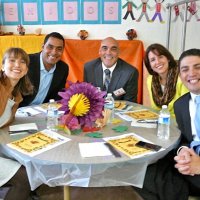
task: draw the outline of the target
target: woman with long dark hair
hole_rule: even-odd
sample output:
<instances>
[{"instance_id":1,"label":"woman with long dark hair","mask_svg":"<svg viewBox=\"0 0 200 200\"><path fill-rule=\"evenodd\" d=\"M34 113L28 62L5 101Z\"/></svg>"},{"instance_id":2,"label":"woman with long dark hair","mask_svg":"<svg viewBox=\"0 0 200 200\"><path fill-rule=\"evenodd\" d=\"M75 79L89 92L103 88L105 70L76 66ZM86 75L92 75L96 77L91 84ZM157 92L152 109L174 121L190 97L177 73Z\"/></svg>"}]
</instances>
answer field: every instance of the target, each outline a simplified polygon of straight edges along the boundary
<instances>
[{"instance_id":1,"label":"woman with long dark hair","mask_svg":"<svg viewBox=\"0 0 200 200\"><path fill-rule=\"evenodd\" d=\"M168 108L171 114L174 115L173 105L175 101L177 99L188 91L184 85L182 83L179 77L179 72L178 68L177 63L171 53L163 46L159 44L151 44L146 50L146 52L144 60L145 65L150 75L147 78L147 86L149 94L150 99L151 107L157 110L161 109L162 105L168 105Z\"/></svg>"}]
</instances>

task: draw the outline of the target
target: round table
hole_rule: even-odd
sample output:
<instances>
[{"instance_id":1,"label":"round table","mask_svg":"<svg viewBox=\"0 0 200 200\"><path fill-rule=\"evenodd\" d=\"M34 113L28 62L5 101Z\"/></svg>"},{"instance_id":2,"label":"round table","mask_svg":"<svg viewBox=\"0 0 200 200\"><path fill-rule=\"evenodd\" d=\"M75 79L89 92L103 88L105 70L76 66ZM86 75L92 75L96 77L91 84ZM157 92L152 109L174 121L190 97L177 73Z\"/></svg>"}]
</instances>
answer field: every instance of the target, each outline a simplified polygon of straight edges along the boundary
<instances>
[{"instance_id":1,"label":"round table","mask_svg":"<svg viewBox=\"0 0 200 200\"><path fill-rule=\"evenodd\" d=\"M8 132L8 127L0 129L1 151L6 155L15 159L22 163L26 168L32 191L43 183L52 186L69 186L92 187L100 187L133 185L137 187L142 187L146 171L148 165L155 162L166 155L171 150L176 147L179 140L180 134L175 122L172 118L170 126L170 136L169 140L161 140L156 136L157 128L143 128L130 126L130 122L124 121L120 124L128 126L128 130L121 134L130 133L134 133L154 143L162 146L166 150L157 152L157 153L137 158L131 158L123 154L119 157L110 156L85 158L81 157L78 144L80 143L95 142L102 141L102 138L91 138L80 135L71 135L61 134L71 139L70 141L33 157L31 157L9 148L6 144L13 140L18 139L15 137L11 137ZM29 117L17 117L13 124L18 124L34 122L38 125L40 131L46 128L46 119L44 114L38 114L40 115ZM109 124L102 129L103 137L116 136L120 134L112 130L113 127L118 125ZM139 104L132 104L134 110L144 109L145 107ZM68 187L65 187L65 199L69 199L69 195L67 192Z\"/></svg>"}]
</instances>

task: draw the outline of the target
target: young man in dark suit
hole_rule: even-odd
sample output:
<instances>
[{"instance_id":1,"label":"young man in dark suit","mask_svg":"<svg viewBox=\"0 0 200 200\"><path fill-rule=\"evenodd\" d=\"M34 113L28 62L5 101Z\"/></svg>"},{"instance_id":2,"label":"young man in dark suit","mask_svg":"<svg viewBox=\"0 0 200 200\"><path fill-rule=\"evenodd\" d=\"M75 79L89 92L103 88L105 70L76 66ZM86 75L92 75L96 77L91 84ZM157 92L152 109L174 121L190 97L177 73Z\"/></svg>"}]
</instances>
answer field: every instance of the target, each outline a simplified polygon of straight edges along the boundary
<instances>
[{"instance_id":1,"label":"young man in dark suit","mask_svg":"<svg viewBox=\"0 0 200 200\"><path fill-rule=\"evenodd\" d=\"M91 83L95 86L107 91L107 93L113 93L114 100L125 100L133 102L137 102L138 84L138 73L137 69L118 57L119 55L119 46L118 41L111 37L109 37L103 40L102 40L99 52L100 57L85 64L84 69L84 81ZM109 81L107 78L105 72L108 71Z\"/></svg>"},{"instance_id":2,"label":"young man in dark suit","mask_svg":"<svg viewBox=\"0 0 200 200\"><path fill-rule=\"evenodd\" d=\"M200 151L200 105L197 100L200 99L200 49L191 49L182 53L179 59L180 76L183 83L188 89L189 93L186 94L178 99L174 104L174 109L178 126L181 131L181 142L180 147L175 158L176 164L175 166L182 175L189 185L189 191L190 195L194 195L200 196L200 155L199 157Z\"/></svg>"},{"instance_id":3,"label":"young man in dark suit","mask_svg":"<svg viewBox=\"0 0 200 200\"><path fill-rule=\"evenodd\" d=\"M43 103L49 102L50 99L54 99L56 100L60 99L58 92L62 90L65 86L66 80L68 76L68 70L69 72L68 66L65 62L61 61L61 57L63 53L65 44L64 38L61 34L56 32L52 32L45 37L41 52L29 55L30 59L30 63L29 68L28 75L30 79L34 86L34 91L33 95L24 96L23 101L19 106L37 105Z\"/></svg>"}]
</instances>

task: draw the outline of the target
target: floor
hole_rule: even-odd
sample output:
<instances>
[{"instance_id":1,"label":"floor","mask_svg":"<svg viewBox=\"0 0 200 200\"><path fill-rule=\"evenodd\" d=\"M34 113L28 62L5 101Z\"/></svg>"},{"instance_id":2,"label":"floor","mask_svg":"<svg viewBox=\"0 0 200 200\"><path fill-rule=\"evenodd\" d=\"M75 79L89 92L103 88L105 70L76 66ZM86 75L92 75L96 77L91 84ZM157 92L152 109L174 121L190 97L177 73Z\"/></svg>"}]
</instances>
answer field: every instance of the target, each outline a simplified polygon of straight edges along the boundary
<instances>
[{"instance_id":1,"label":"floor","mask_svg":"<svg viewBox=\"0 0 200 200\"><path fill-rule=\"evenodd\" d=\"M97 188L86 188L74 187L70 187L70 200L142 200L135 192L132 187L127 186L129 187L117 187ZM40 200L63 200L63 188L61 187L57 187L51 188L45 185L42 185L37 191L38 194L40 198Z\"/></svg>"}]
</instances>

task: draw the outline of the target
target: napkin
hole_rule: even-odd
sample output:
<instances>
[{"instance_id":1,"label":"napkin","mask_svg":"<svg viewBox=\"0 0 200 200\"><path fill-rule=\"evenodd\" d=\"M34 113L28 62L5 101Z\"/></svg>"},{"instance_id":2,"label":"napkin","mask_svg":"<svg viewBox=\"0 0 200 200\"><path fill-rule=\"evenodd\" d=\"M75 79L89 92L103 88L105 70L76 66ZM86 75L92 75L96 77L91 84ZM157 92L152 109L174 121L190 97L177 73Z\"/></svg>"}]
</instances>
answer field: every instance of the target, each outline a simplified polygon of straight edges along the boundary
<instances>
[{"instance_id":1,"label":"napkin","mask_svg":"<svg viewBox=\"0 0 200 200\"><path fill-rule=\"evenodd\" d=\"M38 114L42 112L40 112L32 108L28 107L21 107L23 108L19 108L16 113L16 116L19 117L24 117L33 116Z\"/></svg>"},{"instance_id":2,"label":"napkin","mask_svg":"<svg viewBox=\"0 0 200 200\"><path fill-rule=\"evenodd\" d=\"M32 131L36 132L38 129L37 125L34 123L28 123L24 124L21 124L9 126L9 130L10 134L11 132L15 133L20 132L27 132Z\"/></svg>"}]
</instances>

